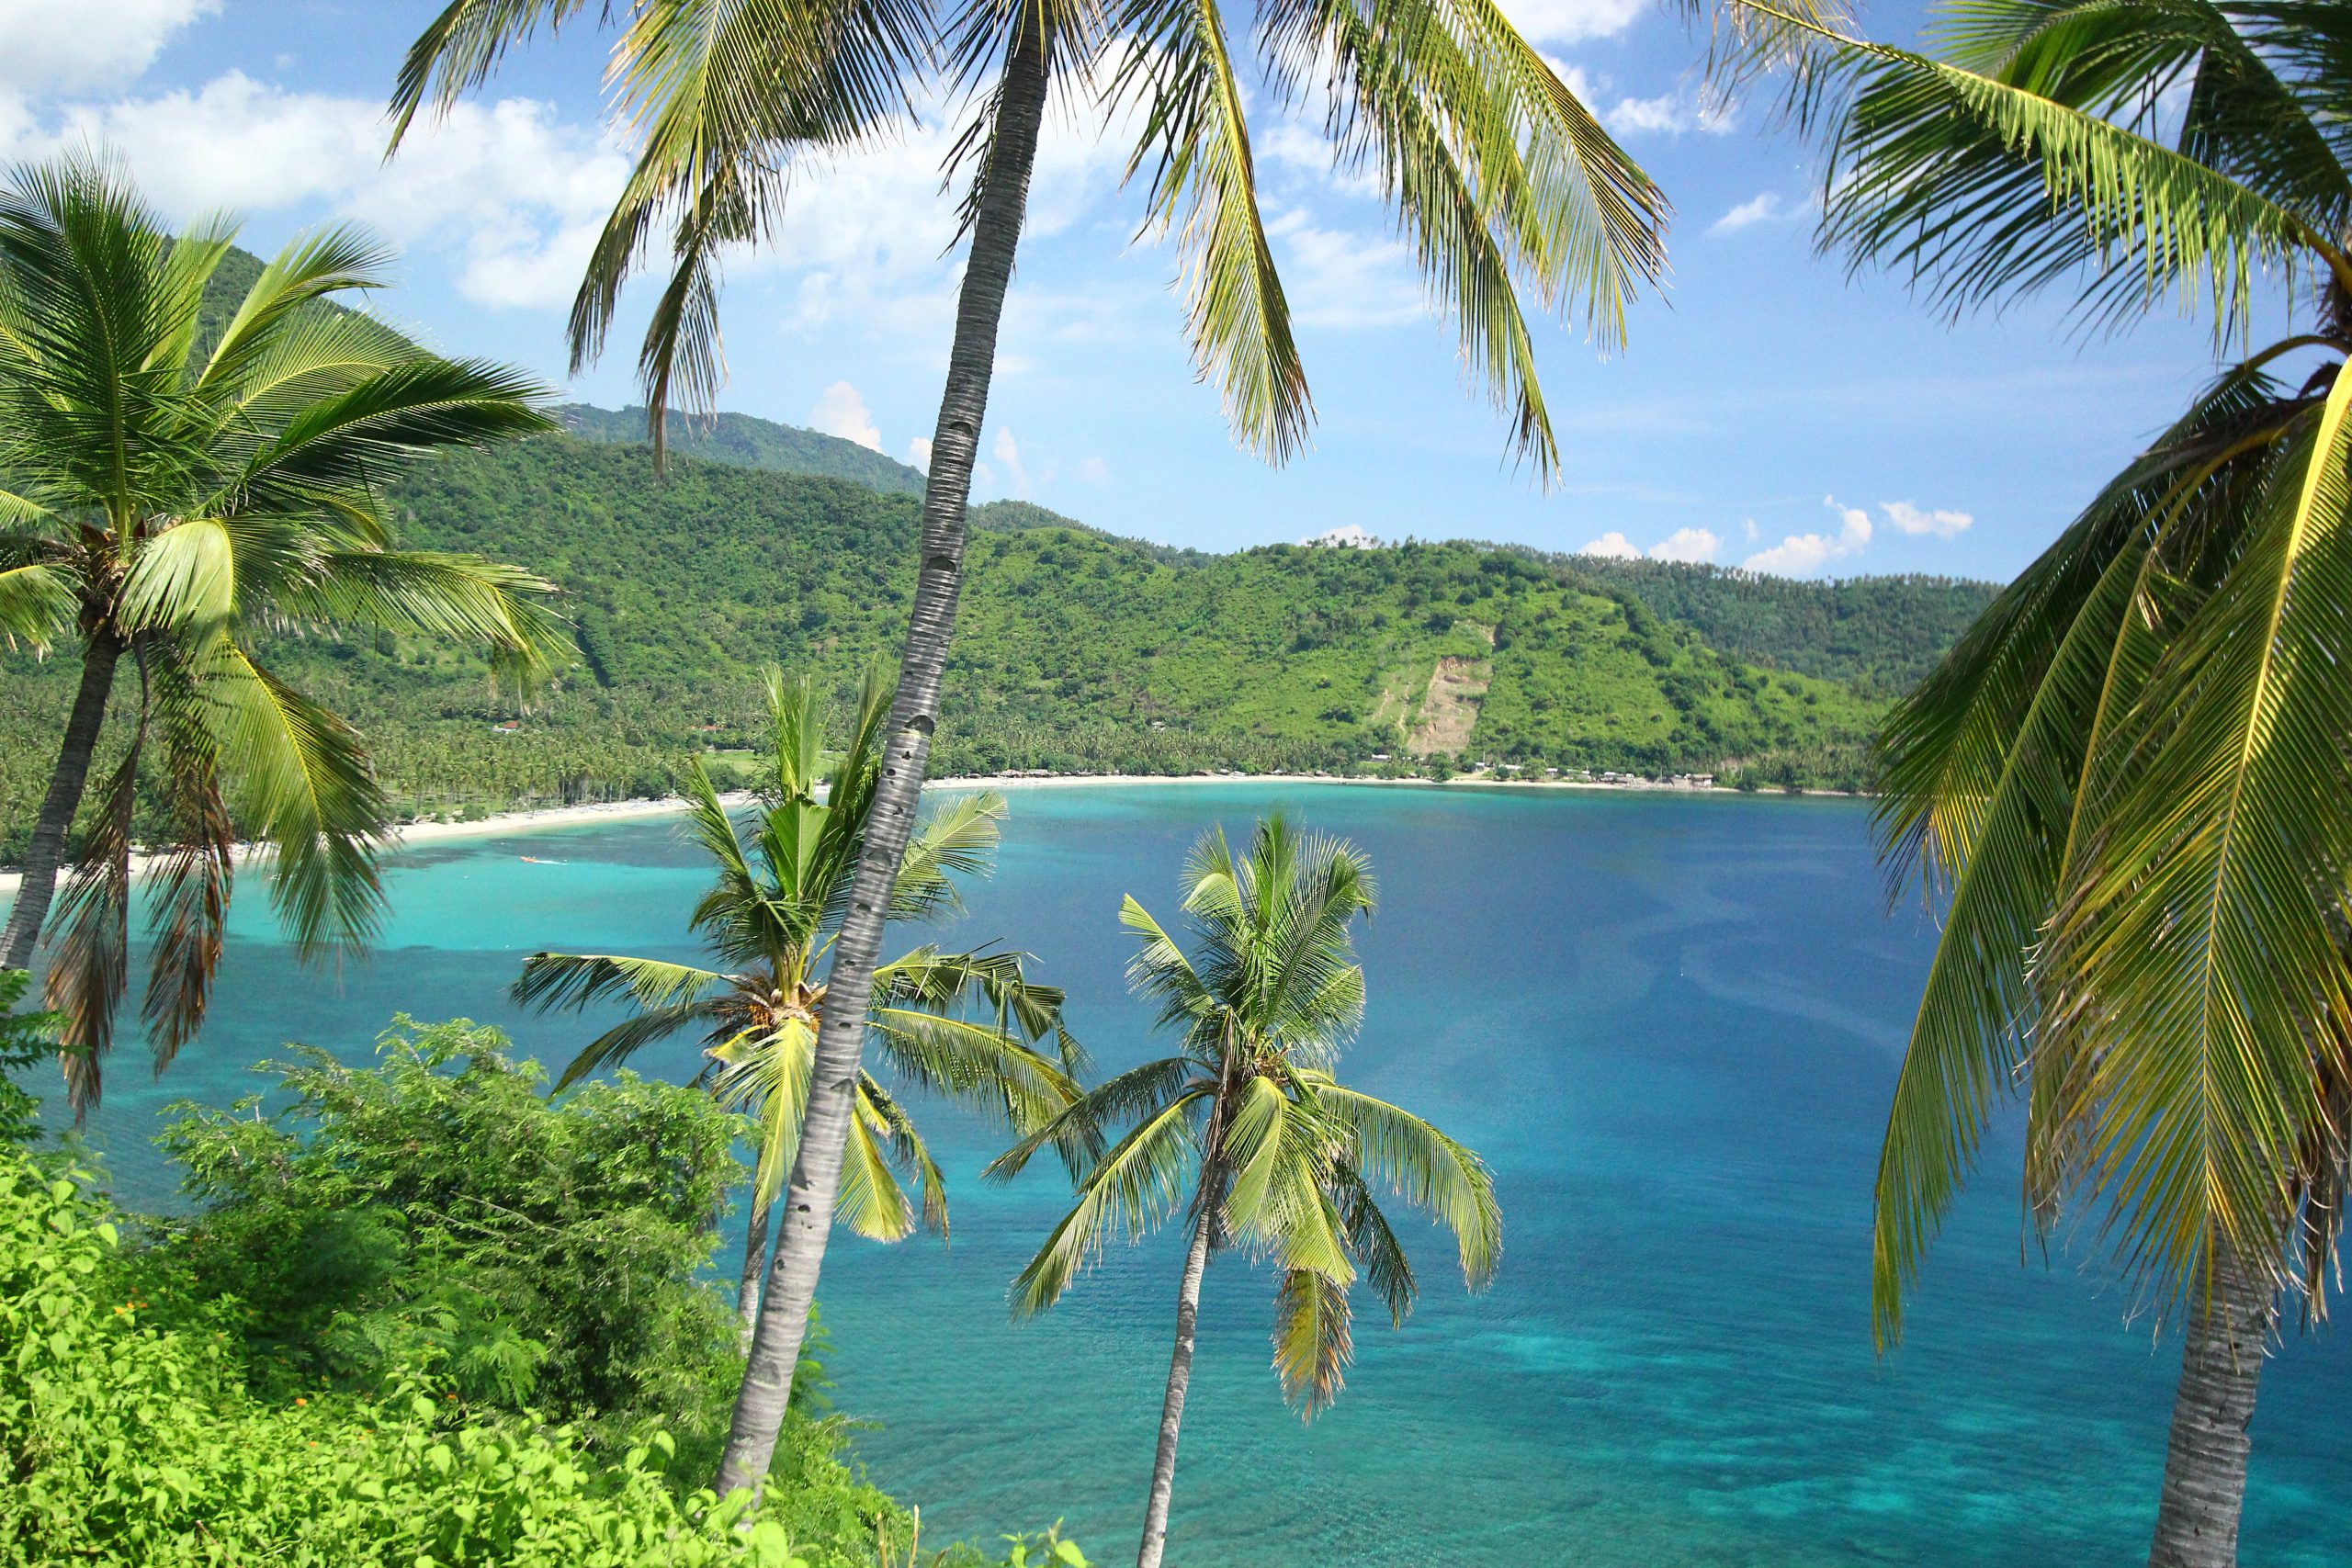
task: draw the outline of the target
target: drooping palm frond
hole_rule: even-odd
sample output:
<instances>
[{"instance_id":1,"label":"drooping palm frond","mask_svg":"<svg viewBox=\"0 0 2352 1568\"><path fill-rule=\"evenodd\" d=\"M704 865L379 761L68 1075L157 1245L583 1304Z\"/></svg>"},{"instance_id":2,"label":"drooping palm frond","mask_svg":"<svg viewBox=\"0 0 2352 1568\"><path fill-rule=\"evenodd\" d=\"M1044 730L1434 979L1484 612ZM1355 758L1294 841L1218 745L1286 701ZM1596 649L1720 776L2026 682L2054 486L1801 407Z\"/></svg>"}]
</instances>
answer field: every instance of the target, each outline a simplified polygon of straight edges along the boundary
<instances>
[{"instance_id":1,"label":"drooping palm frond","mask_svg":"<svg viewBox=\"0 0 2352 1568\"><path fill-rule=\"evenodd\" d=\"M1144 123L1127 171L1131 179L1149 156L1155 164L1147 202L1150 224L1177 237L1196 367L1222 392L1228 422L1241 441L1274 462L1284 461L1304 443L1313 410L1285 298L1260 206L1245 109L1216 0L1129 0L1119 21L1132 45L1110 87L1113 97L1134 102Z\"/></svg>"},{"instance_id":2,"label":"drooping palm frond","mask_svg":"<svg viewBox=\"0 0 2352 1568\"><path fill-rule=\"evenodd\" d=\"M1489 1282L1500 1259L1502 1216L1490 1173L1480 1156L1426 1121L1396 1106L1337 1083L1325 1075L1304 1074L1321 1114L1347 1131L1345 1163L1354 1181L1382 1186L1453 1233L1465 1283L1474 1291Z\"/></svg>"},{"instance_id":3,"label":"drooping palm frond","mask_svg":"<svg viewBox=\"0 0 2352 1568\"><path fill-rule=\"evenodd\" d=\"M2068 278L2086 279L2083 299L2101 314L2138 313L2167 299L2211 309L2218 336L2233 336L2248 325L2259 279L2312 269L2352 288L2352 262L2309 214L2102 113L2115 108L2116 83L2103 68L2068 76L2065 52L2018 51L1999 76L1816 27L1768 4L1736 0L1747 10L1815 37L1843 90L1825 95L1808 112L1836 116L1831 166L1826 176L1823 242L1862 263L1893 265L1926 287L1951 311L2006 300Z\"/></svg>"},{"instance_id":4,"label":"drooping palm frond","mask_svg":"<svg viewBox=\"0 0 2352 1568\"><path fill-rule=\"evenodd\" d=\"M1122 1137L1081 1182L1078 1200L1013 1282L1011 1300L1015 1315L1030 1316L1051 1306L1114 1234L1132 1241L1155 1226L1183 1205L1185 1182L1198 1155L1193 1128L1193 1111L1207 1100L1209 1091L1196 1089L1181 1092Z\"/></svg>"},{"instance_id":5,"label":"drooping palm frond","mask_svg":"<svg viewBox=\"0 0 2352 1568\"><path fill-rule=\"evenodd\" d=\"M2280 1173L2318 1111L2312 1021L2352 1015L2352 975L2343 964L2336 902L2313 891L2344 886L2352 864L2352 784L2340 739L2352 725L2352 688L2340 671L2352 624L2351 378L2341 378L2272 469L2233 564L2155 666L2113 749L2129 760L2099 801L2093 840L2070 866L2041 964L2045 1032L2072 1042L2070 1096L2091 1128L2085 1174L2120 1253L2160 1300L2199 1299L2225 1265L2276 1280L2285 1220Z\"/></svg>"}]
</instances>

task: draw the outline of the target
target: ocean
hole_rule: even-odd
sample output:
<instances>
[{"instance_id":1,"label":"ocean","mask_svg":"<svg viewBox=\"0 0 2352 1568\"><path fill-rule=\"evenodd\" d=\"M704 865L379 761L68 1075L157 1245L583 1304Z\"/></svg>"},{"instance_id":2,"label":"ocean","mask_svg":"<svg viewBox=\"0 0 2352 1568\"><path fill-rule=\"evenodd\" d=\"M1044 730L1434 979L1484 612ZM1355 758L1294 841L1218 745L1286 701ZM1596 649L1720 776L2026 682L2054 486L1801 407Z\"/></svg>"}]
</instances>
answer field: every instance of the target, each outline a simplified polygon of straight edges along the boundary
<instances>
[{"instance_id":1,"label":"ocean","mask_svg":"<svg viewBox=\"0 0 2352 1568\"><path fill-rule=\"evenodd\" d=\"M1148 1010L1125 993L1121 895L1173 918L1182 857L1200 830L1279 809L1370 852L1383 901L1359 935L1372 1000L1341 1076L1431 1118L1491 1161L1505 1214L1505 1257L1492 1288L1467 1295L1441 1234L1409 1224L1422 1301L1401 1330L1360 1302L1354 1364L1339 1404L1309 1426L1285 1409L1269 1364L1273 1278L1236 1254L1211 1268L1176 1488L1171 1564L1567 1564L1618 1568L2135 1563L2145 1560L2178 1344L2155 1335L2086 1237L2045 1258L2019 1229L2018 1128L2005 1121L1930 1258L1900 1348L1877 1356L1868 1317L1870 1187L1887 1103L1934 937L1916 897L1890 902L1871 850L1867 804L1846 800L1223 783L1016 790L998 868L938 940L1027 949L1105 1073L1156 1053ZM1046 1160L1006 1188L978 1180L997 1134L935 1103L922 1122L949 1170L953 1237L882 1247L839 1235L820 1291L835 1406L864 1423L855 1449L876 1482L923 1509L926 1540L987 1537L1057 1519L1101 1562L1133 1551L1172 1328L1180 1237L1113 1251L1044 1319L1013 1325L1004 1287L1059 1213L1068 1187ZM301 970L277 938L259 886L243 890L211 1025L164 1077L150 1081L134 1041L119 1053L93 1136L126 1200L168 1203L174 1179L149 1141L171 1100L225 1102L267 1086L250 1067L288 1040L362 1059L393 1013L501 1022L524 1050L560 1063L595 1023L518 1016L503 998L524 953L541 947L693 958L684 921L707 876L667 819L421 845L394 863L390 924L374 957L336 973ZM2291 1331L2265 1377L2241 1560L2251 1568L2352 1563L2352 1340ZM647 1073L690 1075L690 1046L640 1056Z\"/></svg>"}]
</instances>

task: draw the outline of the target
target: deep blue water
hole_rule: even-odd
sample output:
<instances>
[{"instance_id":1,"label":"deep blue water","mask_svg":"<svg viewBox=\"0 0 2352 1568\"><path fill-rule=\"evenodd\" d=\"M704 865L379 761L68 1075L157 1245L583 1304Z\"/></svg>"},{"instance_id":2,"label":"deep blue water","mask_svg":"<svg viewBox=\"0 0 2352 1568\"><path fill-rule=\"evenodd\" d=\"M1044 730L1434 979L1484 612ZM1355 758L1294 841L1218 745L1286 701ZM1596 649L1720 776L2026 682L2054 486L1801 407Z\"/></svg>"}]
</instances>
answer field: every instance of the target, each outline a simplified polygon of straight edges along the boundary
<instances>
[{"instance_id":1,"label":"deep blue water","mask_svg":"<svg viewBox=\"0 0 2352 1568\"><path fill-rule=\"evenodd\" d=\"M1122 989L1121 893L1172 914L1178 863L1198 830L1280 806L1371 851L1385 899L1360 939L1373 1000L1346 1075L1435 1119L1493 1162L1506 1214L1506 1258L1491 1291L1465 1296L1434 1233L1419 1231L1423 1303L1401 1332L1364 1308L1347 1393L1310 1427L1285 1412L1268 1366L1272 1279L1231 1257L1212 1269L1179 1477L1171 1561L1181 1564L1954 1565L2135 1563L2144 1560L2177 1349L2124 1321L2127 1301L2089 1259L2021 1262L2013 1129L1993 1140L1975 1190L1939 1243L1900 1352L1876 1359L1867 1320L1869 1187L1883 1117L1933 932L1910 907L1889 915L1856 802L1228 784L1019 792L997 874L951 934L1032 950L1106 1071L1140 1059L1149 1018ZM938 1107L924 1123L950 1168L954 1244L836 1242L821 1292L841 1408L881 1424L859 1441L876 1480L922 1506L935 1539L1042 1525L1057 1516L1102 1561L1132 1549L1173 1319L1174 1238L1112 1255L1045 1321L1009 1324L1002 1292L1065 1196L1045 1161L1010 1190L978 1183L991 1136ZM665 822L436 845L402 857L391 878L393 920L376 958L334 978L296 969L249 888L208 1035L159 1083L124 1052L96 1131L122 1191L159 1199L171 1179L146 1140L171 1099L226 1100L261 1084L243 1069L288 1039L361 1056L391 1012L501 1021L527 1049L559 1056L587 1036L581 1022L517 1018L501 998L522 953L542 946L675 954L702 873ZM2341 1332L2288 1343L2264 1382L2243 1561L2279 1568L2352 1562L2352 1344ZM640 1065L684 1075L686 1049Z\"/></svg>"}]
</instances>

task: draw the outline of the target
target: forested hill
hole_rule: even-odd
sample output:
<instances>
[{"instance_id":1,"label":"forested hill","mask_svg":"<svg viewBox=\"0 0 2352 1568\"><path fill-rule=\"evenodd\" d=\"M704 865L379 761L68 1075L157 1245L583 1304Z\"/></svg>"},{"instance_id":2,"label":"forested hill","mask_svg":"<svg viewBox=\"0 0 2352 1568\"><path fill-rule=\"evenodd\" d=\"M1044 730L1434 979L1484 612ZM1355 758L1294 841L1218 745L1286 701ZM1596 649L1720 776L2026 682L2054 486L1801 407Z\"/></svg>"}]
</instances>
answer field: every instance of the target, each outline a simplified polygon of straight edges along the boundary
<instances>
[{"instance_id":1,"label":"forested hill","mask_svg":"<svg viewBox=\"0 0 2352 1568\"><path fill-rule=\"evenodd\" d=\"M1276 546L1221 556L1115 538L1022 502L978 508L937 767L943 773L1023 769L1183 773L1222 768L1422 773L1478 765L1725 774L1758 783L1861 786L1863 742L1894 674L1924 668L1986 591L1966 584L1789 584L1730 574L1659 572L1454 542L1359 550ZM475 551L539 571L562 586L582 656L555 689L521 706L492 693L477 659L433 642L311 632L267 647L272 667L362 724L394 796L408 810L487 810L526 800L594 798L666 790L692 750L749 744L758 732L756 672L772 660L842 682L895 654L910 594L920 496L845 480L680 457L659 477L643 445L549 436L492 455L453 457L422 470L395 493L399 536L412 546ZM71 690L72 660L0 652L0 822L29 823ZM1701 626L1748 656L1729 657Z\"/></svg>"},{"instance_id":2,"label":"forested hill","mask_svg":"<svg viewBox=\"0 0 2352 1568\"><path fill-rule=\"evenodd\" d=\"M673 414L667 429L667 449L674 455L744 467L852 480L881 491L922 495L925 481L923 472L853 441L738 413L725 412L706 420ZM638 446L648 444L647 410L638 405L613 412L583 403L558 408L556 416L575 437L594 443Z\"/></svg>"},{"instance_id":3,"label":"forested hill","mask_svg":"<svg viewBox=\"0 0 2352 1568\"><path fill-rule=\"evenodd\" d=\"M1720 657L1688 629L1649 615L1642 604L1511 553L1451 544L1358 551L1276 547L1224 556L1179 552L1035 521L977 530L949 687L959 766L1333 764L1387 753L1657 772L1705 767L1729 758L1855 739L1869 705L1836 682L1755 671ZM917 501L846 483L684 460L657 481L645 450L556 439L436 466L401 492L401 535L414 544L474 550L534 566L565 584L598 700L629 715L667 716L729 734L749 728L752 672L770 658L842 678L894 649L910 591ZM389 705L429 673L421 649L395 668L369 654L345 661L342 673Z\"/></svg>"},{"instance_id":4,"label":"forested hill","mask_svg":"<svg viewBox=\"0 0 2352 1568\"><path fill-rule=\"evenodd\" d=\"M1997 583L1926 575L1879 576L1825 581L1785 579L1710 565L1582 556L1541 555L1538 558L1639 596L1653 612L1692 626L1713 648L1734 658L1861 685L1878 694L1895 694L1916 683L2000 592Z\"/></svg>"}]
</instances>

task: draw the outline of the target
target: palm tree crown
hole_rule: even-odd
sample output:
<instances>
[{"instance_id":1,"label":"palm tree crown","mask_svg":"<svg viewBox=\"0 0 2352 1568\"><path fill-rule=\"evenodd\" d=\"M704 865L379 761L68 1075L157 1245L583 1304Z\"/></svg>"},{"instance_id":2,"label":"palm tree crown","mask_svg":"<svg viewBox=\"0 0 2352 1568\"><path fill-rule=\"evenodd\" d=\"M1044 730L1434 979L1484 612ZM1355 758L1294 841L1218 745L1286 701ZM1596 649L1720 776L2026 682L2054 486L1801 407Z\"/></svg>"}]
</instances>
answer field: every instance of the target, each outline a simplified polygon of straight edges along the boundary
<instances>
[{"instance_id":1,"label":"palm tree crown","mask_svg":"<svg viewBox=\"0 0 2352 1568\"><path fill-rule=\"evenodd\" d=\"M1111 1235L1136 1236L1170 1216L1190 1192L1192 1224L1208 1233L1212 1252L1238 1245L1281 1269L1273 1360L1286 1395L1311 1416L1337 1395L1351 1349L1350 1290L1361 1276L1400 1325L1416 1299L1416 1276L1377 1200L1383 1190L1427 1212L1453 1233L1465 1281L1476 1290L1490 1278L1500 1253L1500 1216L1489 1174L1476 1155L1410 1112L1341 1084L1333 1074L1340 1050L1362 1020L1365 991L1348 927L1374 906L1374 883L1363 852L1341 840L1298 833L1278 816L1260 824L1247 854L1237 858L1221 830L1202 839L1185 867L1183 906L1197 942L1192 955L1131 896L1120 919L1140 939L1128 970L1133 987L1159 1004L1159 1023L1180 1034L1180 1051L1112 1078L994 1163L994 1175L1015 1175L1036 1149L1071 1126L1132 1126L1081 1180L1078 1201L1013 1284L1014 1311L1025 1314L1051 1306Z\"/></svg>"},{"instance_id":2,"label":"palm tree crown","mask_svg":"<svg viewBox=\"0 0 2352 1568\"><path fill-rule=\"evenodd\" d=\"M83 153L16 171L0 187L0 626L10 637L78 642L83 681L0 962L25 966L40 934L120 660L137 676L130 750L103 784L80 867L64 896L47 992L65 1015L68 1081L78 1110L94 1103L125 976L132 808L142 784L162 798L170 844L153 897L154 959L143 1010L160 1066L198 1029L218 961L239 833L274 845L273 903L306 953L364 941L381 909L373 854L391 825L358 733L264 668L254 639L291 625L360 626L462 638L488 649L501 677L536 680L567 644L537 577L471 557L391 548L382 487L420 455L552 429L519 372L435 356L330 297L379 286L388 254L347 228L296 242L271 262L221 324L207 318L207 288L232 248L233 225L207 219L173 236L108 162Z\"/></svg>"},{"instance_id":3,"label":"palm tree crown","mask_svg":"<svg viewBox=\"0 0 2352 1568\"><path fill-rule=\"evenodd\" d=\"M877 733L889 701L886 682L869 677L841 752L826 754L827 707L811 680L769 678L775 744L758 808L745 834L729 817L699 759L690 773L691 833L719 872L690 920L726 970L607 954L534 953L514 988L518 1001L542 1009L624 1000L635 1015L596 1038L573 1059L558 1088L678 1032L699 1031L714 1092L752 1112L761 1127L753 1209L764 1216L793 1162L827 990L820 977L858 861L878 770ZM879 1054L905 1082L981 1111L1024 1135L1051 1122L1075 1101L1082 1052L1061 1024L1062 991L1028 979L1022 953L986 950L949 953L925 944L880 967L869 1024ZM941 1176L905 1107L870 1073L860 1072L839 1217L860 1234L888 1242L906 1236L920 1221L944 1235L948 1215ZM902 865L892 918L917 920L957 907L956 877L985 872L1004 811L1001 797L984 793L962 797L916 829ZM763 1225L754 1220L752 1247L764 1256Z\"/></svg>"},{"instance_id":4,"label":"palm tree crown","mask_svg":"<svg viewBox=\"0 0 2352 1568\"><path fill-rule=\"evenodd\" d=\"M1558 461L1521 296L1579 317L1603 349L1622 342L1627 306L1662 271L1666 198L1491 0L1285 0L1238 19L1211 0L972 0L936 10L887 0L830 0L815 6L764 0L631 1L611 58L618 110L639 141L638 164L596 248L571 318L574 355L583 361L600 352L622 285L652 238L666 231L673 263L639 359L658 439L665 407L707 408L723 380L718 322L718 271L726 248L760 243L781 227L795 161L899 134L933 87L972 98L954 161L970 179L963 217L975 221L1017 60L1034 62L1040 90L1057 85L1136 126L1129 176L1148 171L1145 230L1176 241L1194 358L1244 443L1278 461L1303 445L1313 410L1258 191L1236 33L1254 29L1260 73L1283 108L1320 98L1335 164L1374 176L1412 243L1434 303L1456 321L1465 361L1509 416L1515 444L1548 476ZM582 0L453 0L410 50L392 104L401 133L420 108L447 107L487 80L513 45L576 19Z\"/></svg>"},{"instance_id":5,"label":"palm tree crown","mask_svg":"<svg viewBox=\"0 0 2352 1568\"><path fill-rule=\"evenodd\" d=\"M1821 34L1799 107L1830 131L1822 240L1863 262L1894 265L1951 310L2067 286L2086 322L2118 326L2166 301L2207 310L2230 360L2174 425L2111 480L1895 713L1883 730L1880 829L1899 876L1917 873L1949 908L1890 1121L1878 1184L1875 1310L1883 1337L1899 1333L1904 1292L1968 1167L1997 1099L2016 1087L2028 1106L2027 1211L2045 1231L2074 1198L2098 1210L2100 1229L2158 1304L2202 1301L2227 1269L2264 1287L2320 1291L2345 1179L2352 979L2344 960L2346 875L2352 872L2352 766L2340 741L2352 719L2352 486L2346 483L2352 352L2352 149L2342 139L2352 93L2330 6L2135 0L2120 5L1977 0L1947 12L1937 58ZM2266 288L2305 319L2267 344L2250 335Z\"/></svg>"}]
</instances>

